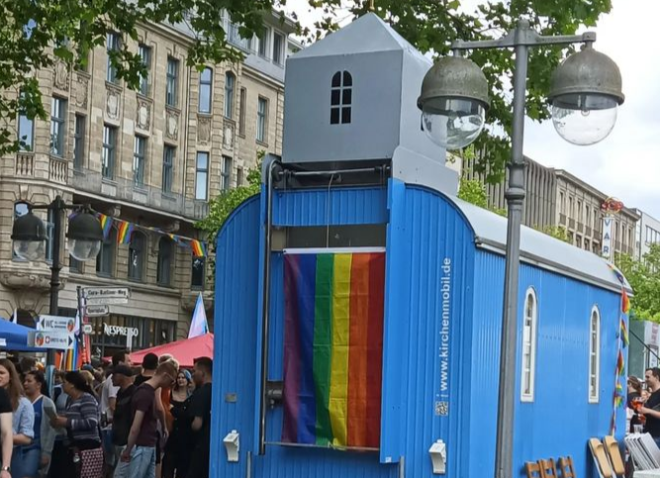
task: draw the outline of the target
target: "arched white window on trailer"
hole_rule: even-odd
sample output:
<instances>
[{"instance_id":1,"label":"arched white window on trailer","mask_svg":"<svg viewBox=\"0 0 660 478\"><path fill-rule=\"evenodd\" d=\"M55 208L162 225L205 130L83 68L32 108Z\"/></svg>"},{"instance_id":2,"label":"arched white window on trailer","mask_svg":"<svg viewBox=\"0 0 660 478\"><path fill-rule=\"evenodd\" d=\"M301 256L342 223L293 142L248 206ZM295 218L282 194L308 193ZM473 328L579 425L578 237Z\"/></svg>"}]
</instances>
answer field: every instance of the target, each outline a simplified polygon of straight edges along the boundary
<instances>
[{"instance_id":1,"label":"arched white window on trailer","mask_svg":"<svg viewBox=\"0 0 660 478\"><path fill-rule=\"evenodd\" d=\"M521 401L526 402L531 402L534 400L535 380L536 352L537 337L538 305L537 298L534 289L530 287L526 293L525 299L524 316L522 340L521 393Z\"/></svg>"},{"instance_id":2,"label":"arched white window on trailer","mask_svg":"<svg viewBox=\"0 0 660 478\"><path fill-rule=\"evenodd\" d=\"M589 353L588 376L589 382L588 386L589 394L589 403L597 403L599 400L599 390L600 380L599 376L600 366L600 315L598 307L594 306L591 311L589 331Z\"/></svg>"}]
</instances>

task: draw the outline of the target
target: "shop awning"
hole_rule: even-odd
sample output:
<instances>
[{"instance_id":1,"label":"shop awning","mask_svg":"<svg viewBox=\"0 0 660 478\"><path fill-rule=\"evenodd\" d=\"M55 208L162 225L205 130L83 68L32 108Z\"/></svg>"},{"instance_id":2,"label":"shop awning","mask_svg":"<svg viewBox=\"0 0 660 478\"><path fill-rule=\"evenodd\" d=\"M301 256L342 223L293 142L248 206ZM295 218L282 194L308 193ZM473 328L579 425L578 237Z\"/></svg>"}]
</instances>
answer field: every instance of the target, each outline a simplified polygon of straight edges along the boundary
<instances>
[{"instance_id":1,"label":"shop awning","mask_svg":"<svg viewBox=\"0 0 660 478\"><path fill-rule=\"evenodd\" d=\"M194 359L201 357L208 357L213 358L213 347L214 337L212 332L189 339L185 339L170 343L135 352L130 355L131 359L135 365L141 364L145 355L149 353L153 353L160 357L161 355L168 354L172 355L179 363L181 367L192 368L194 364Z\"/></svg>"},{"instance_id":2,"label":"shop awning","mask_svg":"<svg viewBox=\"0 0 660 478\"><path fill-rule=\"evenodd\" d=\"M8 320L0 318L0 339L0 343L4 342L0 347L1 349L16 351L28 351L35 352L44 350L28 346L28 333L35 330L14 323Z\"/></svg>"}]
</instances>

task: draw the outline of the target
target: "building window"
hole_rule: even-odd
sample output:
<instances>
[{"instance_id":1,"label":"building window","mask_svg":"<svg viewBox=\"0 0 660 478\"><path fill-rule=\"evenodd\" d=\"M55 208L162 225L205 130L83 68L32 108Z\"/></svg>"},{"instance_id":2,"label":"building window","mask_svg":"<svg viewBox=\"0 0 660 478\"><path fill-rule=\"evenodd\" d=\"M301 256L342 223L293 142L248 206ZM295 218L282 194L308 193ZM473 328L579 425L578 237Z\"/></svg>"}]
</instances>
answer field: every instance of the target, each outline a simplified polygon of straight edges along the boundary
<instances>
[{"instance_id":1,"label":"building window","mask_svg":"<svg viewBox=\"0 0 660 478\"><path fill-rule=\"evenodd\" d=\"M275 32L273 36L273 62L278 65L283 65L285 48L285 40L284 35L279 33Z\"/></svg>"},{"instance_id":2,"label":"building window","mask_svg":"<svg viewBox=\"0 0 660 478\"><path fill-rule=\"evenodd\" d=\"M205 68L200 76L199 97L199 113L210 113L211 111L212 94L213 78L213 71L209 68Z\"/></svg>"},{"instance_id":3,"label":"building window","mask_svg":"<svg viewBox=\"0 0 660 478\"><path fill-rule=\"evenodd\" d=\"M223 159L221 175L222 180L221 181L221 189L226 190L230 189L230 185L232 162L232 158L227 156L222 156Z\"/></svg>"},{"instance_id":4,"label":"building window","mask_svg":"<svg viewBox=\"0 0 660 478\"><path fill-rule=\"evenodd\" d=\"M600 357L600 316L598 308L594 306L591 312L590 322L589 353L589 369L588 373L589 379L589 403L598 403L599 399L599 379Z\"/></svg>"},{"instance_id":5,"label":"building window","mask_svg":"<svg viewBox=\"0 0 660 478\"><path fill-rule=\"evenodd\" d=\"M139 92L145 96L149 96L150 91L151 61L151 48L141 43L138 47L138 54L141 60L141 62L146 71L145 73L140 75L139 84Z\"/></svg>"},{"instance_id":6,"label":"building window","mask_svg":"<svg viewBox=\"0 0 660 478\"><path fill-rule=\"evenodd\" d=\"M19 115L18 122L18 140L20 144L20 151L33 151L34 147L34 120L28 117L24 111L21 111Z\"/></svg>"},{"instance_id":7,"label":"building window","mask_svg":"<svg viewBox=\"0 0 660 478\"><path fill-rule=\"evenodd\" d=\"M195 199L206 201L208 198L208 181L209 159L209 152L197 152L196 168L195 189Z\"/></svg>"},{"instance_id":8,"label":"building window","mask_svg":"<svg viewBox=\"0 0 660 478\"><path fill-rule=\"evenodd\" d=\"M332 79L331 88L331 124L351 124L352 86L352 75L347 71L336 72Z\"/></svg>"},{"instance_id":9,"label":"building window","mask_svg":"<svg viewBox=\"0 0 660 478\"><path fill-rule=\"evenodd\" d=\"M74 135L73 168L80 171L84 165L84 149L85 143L86 121L86 117L82 115L76 114L75 117Z\"/></svg>"},{"instance_id":10,"label":"building window","mask_svg":"<svg viewBox=\"0 0 660 478\"><path fill-rule=\"evenodd\" d=\"M159 240L158 247L157 278L157 284L165 286L171 286L171 272L173 261L173 255L174 251L172 242L169 238L163 237Z\"/></svg>"},{"instance_id":11,"label":"building window","mask_svg":"<svg viewBox=\"0 0 660 478\"><path fill-rule=\"evenodd\" d=\"M29 209L28 203L24 202L16 202L14 205L14 220L28 213ZM14 260L23 261L14 251L12 246L12 255Z\"/></svg>"},{"instance_id":12,"label":"building window","mask_svg":"<svg viewBox=\"0 0 660 478\"><path fill-rule=\"evenodd\" d=\"M236 182L237 186L241 186L243 183L243 177L244 173L243 168L239 168L241 167L237 168L236 177Z\"/></svg>"},{"instance_id":13,"label":"building window","mask_svg":"<svg viewBox=\"0 0 660 478\"><path fill-rule=\"evenodd\" d=\"M591 227L591 210L589 206L587 205L585 205L585 223L587 227Z\"/></svg>"},{"instance_id":14,"label":"building window","mask_svg":"<svg viewBox=\"0 0 660 478\"><path fill-rule=\"evenodd\" d=\"M73 272L82 274L83 272L83 262L76 259L72 256L70 254L69 259L69 268L70 272Z\"/></svg>"},{"instance_id":15,"label":"building window","mask_svg":"<svg viewBox=\"0 0 660 478\"><path fill-rule=\"evenodd\" d=\"M167 62L166 94L166 106L176 107L178 102L178 85L179 65L179 61L171 57L168 57Z\"/></svg>"},{"instance_id":16,"label":"building window","mask_svg":"<svg viewBox=\"0 0 660 478\"><path fill-rule=\"evenodd\" d=\"M117 128L105 125L103 132L102 170L102 177L110 180L114 179L116 152L116 146Z\"/></svg>"},{"instance_id":17,"label":"building window","mask_svg":"<svg viewBox=\"0 0 660 478\"><path fill-rule=\"evenodd\" d=\"M526 402L534 402L535 378L536 348L537 336L538 308L537 299L533 288L528 288L526 295L522 342L521 401Z\"/></svg>"},{"instance_id":18,"label":"building window","mask_svg":"<svg viewBox=\"0 0 660 478\"><path fill-rule=\"evenodd\" d=\"M146 161L145 155L147 139L145 137L135 136L134 145L133 167L134 179L134 185L140 187L144 186L145 161Z\"/></svg>"},{"instance_id":19,"label":"building window","mask_svg":"<svg viewBox=\"0 0 660 478\"><path fill-rule=\"evenodd\" d=\"M225 79L225 97L224 112L224 116L229 119L233 119L234 88L235 84L235 77L233 73L227 71Z\"/></svg>"},{"instance_id":20,"label":"building window","mask_svg":"<svg viewBox=\"0 0 660 478\"><path fill-rule=\"evenodd\" d=\"M205 257L193 257L192 260L191 288L196 289L203 289L205 285Z\"/></svg>"},{"instance_id":21,"label":"building window","mask_svg":"<svg viewBox=\"0 0 660 478\"><path fill-rule=\"evenodd\" d=\"M246 88L240 88L239 99L239 128L238 132L239 136L245 137L246 121L246 109L247 93Z\"/></svg>"},{"instance_id":22,"label":"building window","mask_svg":"<svg viewBox=\"0 0 660 478\"><path fill-rule=\"evenodd\" d=\"M578 216L578 221L581 222L583 221L583 214L582 201L578 200L577 202Z\"/></svg>"},{"instance_id":23,"label":"building window","mask_svg":"<svg viewBox=\"0 0 660 478\"><path fill-rule=\"evenodd\" d=\"M112 277L114 274L114 267L115 255L117 240L117 232L115 228L111 228L107 238L103 240L100 251L96 259L96 271L98 276Z\"/></svg>"},{"instance_id":24,"label":"building window","mask_svg":"<svg viewBox=\"0 0 660 478\"><path fill-rule=\"evenodd\" d=\"M65 157L64 156L66 121L67 101L57 97L53 97L51 105L51 146L50 150L51 154L61 157Z\"/></svg>"},{"instance_id":25,"label":"building window","mask_svg":"<svg viewBox=\"0 0 660 478\"><path fill-rule=\"evenodd\" d=\"M146 239L145 235L139 232L133 232L129 246L128 278L135 281L143 281L146 250Z\"/></svg>"},{"instance_id":26,"label":"building window","mask_svg":"<svg viewBox=\"0 0 660 478\"><path fill-rule=\"evenodd\" d=\"M162 191L165 193L171 193L173 184L173 176L174 160L176 152L176 147L166 145L164 148L163 162L162 179Z\"/></svg>"},{"instance_id":27,"label":"building window","mask_svg":"<svg viewBox=\"0 0 660 478\"><path fill-rule=\"evenodd\" d=\"M116 66L113 65L112 58L116 56L121 47L121 38L119 34L115 32L107 33L106 47L107 51L107 73L106 80L109 82L116 83L118 80L117 76L118 72Z\"/></svg>"},{"instance_id":28,"label":"building window","mask_svg":"<svg viewBox=\"0 0 660 478\"><path fill-rule=\"evenodd\" d=\"M586 239L584 241L584 248L586 251L590 251L591 249L590 245L590 241Z\"/></svg>"},{"instance_id":29,"label":"building window","mask_svg":"<svg viewBox=\"0 0 660 478\"><path fill-rule=\"evenodd\" d=\"M269 44L268 40L270 36L270 28L266 27L258 38L258 53L260 57L267 58L268 56L268 44Z\"/></svg>"},{"instance_id":30,"label":"building window","mask_svg":"<svg viewBox=\"0 0 660 478\"><path fill-rule=\"evenodd\" d=\"M261 143L267 143L267 128L268 106L268 100L262 97L259 97L258 101L256 133L256 140Z\"/></svg>"},{"instance_id":31,"label":"building window","mask_svg":"<svg viewBox=\"0 0 660 478\"><path fill-rule=\"evenodd\" d=\"M560 211L562 214L566 214L566 210L565 197L563 192L560 192Z\"/></svg>"},{"instance_id":32,"label":"building window","mask_svg":"<svg viewBox=\"0 0 660 478\"><path fill-rule=\"evenodd\" d=\"M568 196L570 197L569 198L568 205L569 205L568 216L570 218L574 218L574 209L573 207L574 201L573 197Z\"/></svg>"}]
</instances>

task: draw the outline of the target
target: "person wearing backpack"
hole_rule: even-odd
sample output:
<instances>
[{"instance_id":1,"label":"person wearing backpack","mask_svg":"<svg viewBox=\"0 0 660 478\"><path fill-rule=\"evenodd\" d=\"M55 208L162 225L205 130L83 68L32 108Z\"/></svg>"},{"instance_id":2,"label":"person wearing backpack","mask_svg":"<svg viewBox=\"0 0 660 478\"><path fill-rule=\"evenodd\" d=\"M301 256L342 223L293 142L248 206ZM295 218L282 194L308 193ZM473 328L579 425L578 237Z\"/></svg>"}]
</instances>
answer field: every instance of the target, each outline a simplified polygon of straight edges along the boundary
<instances>
[{"instance_id":1,"label":"person wearing backpack","mask_svg":"<svg viewBox=\"0 0 660 478\"><path fill-rule=\"evenodd\" d=\"M116 399L116 403L113 418L113 426L112 443L116 459L112 461L116 466L122 451L126 447L132 422L133 412L131 404L134 393L136 389L132 369L124 365L120 365L114 368L112 378L113 387L119 387ZM108 476L112 477L114 470L109 470Z\"/></svg>"}]
</instances>

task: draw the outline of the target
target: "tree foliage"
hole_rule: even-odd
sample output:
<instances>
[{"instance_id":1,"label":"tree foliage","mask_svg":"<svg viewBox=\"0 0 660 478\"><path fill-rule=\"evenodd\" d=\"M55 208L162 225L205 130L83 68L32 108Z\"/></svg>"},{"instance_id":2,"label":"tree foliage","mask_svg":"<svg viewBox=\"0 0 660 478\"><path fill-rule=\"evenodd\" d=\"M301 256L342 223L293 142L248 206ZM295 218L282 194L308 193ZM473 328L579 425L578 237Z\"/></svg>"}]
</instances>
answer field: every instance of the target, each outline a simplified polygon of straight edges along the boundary
<instances>
[{"instance_id":1,"label":"tree foliage","mask_svg":"<svg viewBox=\"0 0 660 478\"><path fill-rule=\"evenodd\" d=\"M18 94L0 96L0 155L19 149L12 124L20 111L30 117L47 118L34 70L51 66L57 57L73 66L78 62L85 63L89 49L105 44L108 32L117 31L134 40L138 38L137 27L140 23L151 22L187 25L197 33L187 57L189 66L240 60L243 54L227 44L222 18L223 11L227 11L233 22L241 25L240 34L247 39L261 30L265 12L285 6L286 0L100 0L89 1L69 0L0 0L3 22L0 28L0 89ZM594 26L601 15L611 10L611 0L480 0L475 12L468 11L460 0L375 0L376 12L421 51L444 55L448 53L451 42L457 39L476 40L498 37L514 27L516 19L522 16L529 18L532 26L543 35L574 34L581 25ZM489 182L501 182L509 155L509 137L512 123L511 88L507 78L512 78L513 56L511 50L475 50L469 57L482 67L490 84L491 104L486 120L502 135L482 134L476 144L480 160L475 167L486 174ZM545 100L552 71L565 55L565 50L555 47L534 49L530 55L527 101L527 115L536 120L548 119L549 115ZM318 38L338 28L339 22L351 16L358 16L367 12L369 0L308 0L310 6L321 11L324 17L305 33L311 38ZM111 54L111 60L129 86L136 87L143 69L137 53L125 42L120 50Z\"/></svg>"},{"instance_id":2,"label":"tree foliage","mask_svg":"<svg viewBox=\"0 0 660 478\"><path fill-rule=\"evenodd\" d=\"M138 40L137 26L141 23L153 22L185 25L196 32L186 60L190 66L242 60L242 52L228 45L222 19L223 10L228 12L233 22L241 25L240 32L246 39L261 31L265 12L283 6L281 0L159 0L155 2L146 0L97 0L91 1L69 0L0 0L0 10L3 21L0 30L0 90L10 94L0 95L0 155L17 150L19 146L13 124L19 113L31 117L49 118L42 99L35 71L52 66L58 59L67 63L72 68L87 62L88 53L93 47L105 45L107 33L116 31L133 40ZM119 50L111 53L111 60L118 70L118 78L125 80L129 86L135 88L144 70L137 52L124 41Z\"/></svg>"},{"instance_id":3,"label":"tree foliage","mask_svg":"<svg viewBox=\"0 0 660 478\"><path fill-rule=\"evenodd\" d=\"M566 228L562 226L556 226L552 225L550 226L546 226L542 228L538 228L536 229L554 238L567 243L571 245L571 241L568 235Z\"/></svg>"},{"instance_id":4,"label":"tree foliage","mask_svg":"<svg viewBox=\"0 0 660 478\"><path fill-rule=\"evenodd\" d=\"M533 28L543 35L561 35L574 34L580 26L594 27L602 14L609 12L612 7L611 0L511 0L507 2L500 0L479 0L476 12L469 12L461 0L375 0L376 12L405 38L424 53L432 51L437 55L447 55L452 42L458 39L470 41L497 38L514 28L516 20L521 17L528 18ZM487 115L487 122L503 135L482 134L475 144L480 159L474 171L487 174L487 182L497 183L503 179L506 164L510 156L510 135L512 126L511 85L507 79L512 78L514 59L512 50L473 50L469 57L483 69L490 86L491 107ZM550 118L546 100L552 73L568 51L559 47L534 48L530 53L527 99L527 116L539 121ZM337 28L338 21L346 18L346 3L350 4L348 13L357 16L367 11L369 0L344 1L338 0L309 0L311 7L322 8L325 13L309 34L315 38Z\"/></svg>"},{"instance_id":5,"label":"tree foliage","mask_svg":"<svg viewBox=\"0 0 660 478\"><path fill-rule=\"evenodd\" d=\"M660 244L652 244L648 253L646 253L640 262L628 255L619 255L616 259L616 264L629 282L633 290L634 295L631 299L631 317L641 320L649 320L655 322L660 322Z\"/></svg>"}]
</instances>

